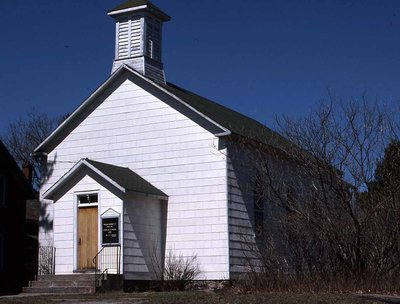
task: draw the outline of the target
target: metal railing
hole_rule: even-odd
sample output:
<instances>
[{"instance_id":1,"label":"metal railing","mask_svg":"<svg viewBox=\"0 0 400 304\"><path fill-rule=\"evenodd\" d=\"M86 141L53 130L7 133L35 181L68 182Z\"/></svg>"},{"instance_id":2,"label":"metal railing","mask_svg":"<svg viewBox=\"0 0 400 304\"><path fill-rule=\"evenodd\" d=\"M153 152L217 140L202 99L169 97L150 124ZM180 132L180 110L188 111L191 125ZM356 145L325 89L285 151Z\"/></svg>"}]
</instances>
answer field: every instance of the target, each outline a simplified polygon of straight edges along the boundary
<instances>
[{"instance_id":1,"label":"metal railing","mask_svg":"<svg viewBox=\"0 0 400 304\"><path fill-rule=\"evenodd\" d=\"M114 246L106 246L102 247L100 251L96 255L93 259L93 263L95 266L95 279L96 287L101 286L101 282L107 279L107 274L120 274L121 258L121 245L116 245Z\"/></svg>"},{"instance_id":2,"label":"metal railing","mask_svg":"<svg viewBox=\"0 0 400 304\"><path fill-rule=\"evenodd\" d=\"M38 275L54 275L55 273L55 264L56 248L51 246L41 246L39 247L38 256Z\"/></svg>"}]
</instances>

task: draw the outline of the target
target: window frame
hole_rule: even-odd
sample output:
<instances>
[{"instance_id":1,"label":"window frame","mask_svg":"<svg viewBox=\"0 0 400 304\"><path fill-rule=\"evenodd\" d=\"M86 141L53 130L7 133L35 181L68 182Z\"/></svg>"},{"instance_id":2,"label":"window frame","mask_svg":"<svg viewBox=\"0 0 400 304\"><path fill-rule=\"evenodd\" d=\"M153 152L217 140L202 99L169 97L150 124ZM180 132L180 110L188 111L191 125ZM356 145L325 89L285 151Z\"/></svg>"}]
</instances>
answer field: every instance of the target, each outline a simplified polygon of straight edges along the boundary
<instances>
[{"instance_id":1,"label":"window frame","mask_svg":"<svg viewBox=\"0 0 400 304\"><path fill-rule=\"evenodd\" d=\"M92 191L88 192L76 193L76 195L77 207L80 208L95 207L99 205L99 195L98 191ZM96 195L97 197L97 201L90 203L92 202L86 203L81 203L80 201L80 197L84 197L85 196L89 197L93 195Z\"/></svg>"}]
</instances>

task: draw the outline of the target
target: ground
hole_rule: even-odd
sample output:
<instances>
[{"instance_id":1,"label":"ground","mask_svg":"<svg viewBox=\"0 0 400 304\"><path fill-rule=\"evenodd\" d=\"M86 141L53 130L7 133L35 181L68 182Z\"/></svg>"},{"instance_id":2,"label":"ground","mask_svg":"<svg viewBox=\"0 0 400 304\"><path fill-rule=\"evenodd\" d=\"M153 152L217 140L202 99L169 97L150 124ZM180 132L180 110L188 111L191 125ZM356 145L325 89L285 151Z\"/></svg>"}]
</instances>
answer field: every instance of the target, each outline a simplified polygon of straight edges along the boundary
<instances>
[{"instance_id":1,"label":"ground","mask_svg":"<svg viewBox=\"0 0 400 304\"><path fill-rule=\"evenodd\" d=\"M79 304L83 303L88 304L112 304L110 303L123 304L129 303L138 304L204 304L229 304L295 304L299 303L306 304L325 304L363 304L400 303L400 297L386 297L370 295L344 294L323 294L301 293L260 293L248 294L218 293L199 291L197 292L190 292L128 293L113 293L89 295L54 295L26 296L0 297L0 304L7 304L11 303L22 304Z\"/></svg>"}]
</instances>

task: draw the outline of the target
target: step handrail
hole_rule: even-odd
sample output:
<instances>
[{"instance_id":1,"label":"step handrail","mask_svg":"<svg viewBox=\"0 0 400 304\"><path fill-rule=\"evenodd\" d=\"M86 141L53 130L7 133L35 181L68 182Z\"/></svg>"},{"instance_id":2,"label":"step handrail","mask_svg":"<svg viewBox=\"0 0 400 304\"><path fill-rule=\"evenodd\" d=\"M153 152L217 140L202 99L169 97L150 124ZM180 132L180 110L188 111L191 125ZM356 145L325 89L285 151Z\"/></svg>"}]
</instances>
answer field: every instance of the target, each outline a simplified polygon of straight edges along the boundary
<instances>
[{"instance_id":1,"label":"step handrail","mask_svg":"<svg viewBox=\"0 0 400 304\"><path fill-rule=\"evenodd\" d=\"M107 276L109 272L109 264L105 261L104 260L103 256L103 252L106 248L110 248L111 250L116 249L116 252L114 256L113 251L111 251L111 261L114 257L116 258L115 263L116 261L115 267L116 265L117 274L120 274L121 252L121 246L119 245L115 245L113 246L103 246L95 256L92 261L95 265L95 284L96 288L100 286L99 282L101 278L107 277ZM106 260L107 258L107 254L105 258Z\"/></svg>"},{"instance_id":2,"label":"step handrail","mask_svg":"<svg viewBox=\"0 0 400 304\"><path fill-rule=\"evenodd\" d=\"M100 255L103 251L105 247L102 247L100 251L94 256L92 261L95 266L95 288L99 287L98 286L98 280L102 275L104 272L99 275L98 276L98 272L100 269L100 265L98 265L98 259ZM106 270L108 270L107 268Z\"/></svg>"},{"instance_id":3,"label":"step handrail","mask_svg":"<svg viewBox=\"0 0 400 304\"><path fill-rule=\"evenodd\" d=\"M95 269L96 269L98 268L97 263L97 259L102 252L106 247L102 247L100 251L96 254L92 261L93 263L94 265L95 263Z\"/></svg>"},{"instance_id":4,"label":"step handrail","mask_svg":"<svg viewBox=\"0 0 400 304\"><path fill-rule=\"evenodd\" d=\"M106 268L103 272L96 277L95 278L95 285L96 289L98 287L100 287L100 279L104 280L104 277L107 278L108 272L108 268Z\"/></svg>"}]
</instances>

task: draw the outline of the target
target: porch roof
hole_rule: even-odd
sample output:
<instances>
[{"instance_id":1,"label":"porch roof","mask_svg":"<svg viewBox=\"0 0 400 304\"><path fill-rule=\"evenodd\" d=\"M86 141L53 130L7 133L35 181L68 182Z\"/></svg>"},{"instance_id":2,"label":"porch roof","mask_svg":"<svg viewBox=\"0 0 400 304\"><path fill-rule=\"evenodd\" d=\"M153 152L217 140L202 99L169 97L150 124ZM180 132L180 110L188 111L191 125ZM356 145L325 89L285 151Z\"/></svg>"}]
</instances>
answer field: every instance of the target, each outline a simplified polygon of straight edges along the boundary
<instances>
[{"instance_id":1,"label":"porch roof","mask_svg":"<svg viewBox=\"0 0 400 304\"><path fill-rule=\"evenodd\" d=\"M119 190L124 193L130 192L134 192L157 197L161 199L167 199L168 197L166 194L157 188L127 167L122 167L100 162L85 158L76 163L75 165L50 188L43 194L43 198L50 199L56 194L59 189L76 175L83 167L87 167L91 171L110 183Z\"/></svg>"}]
</instances>

